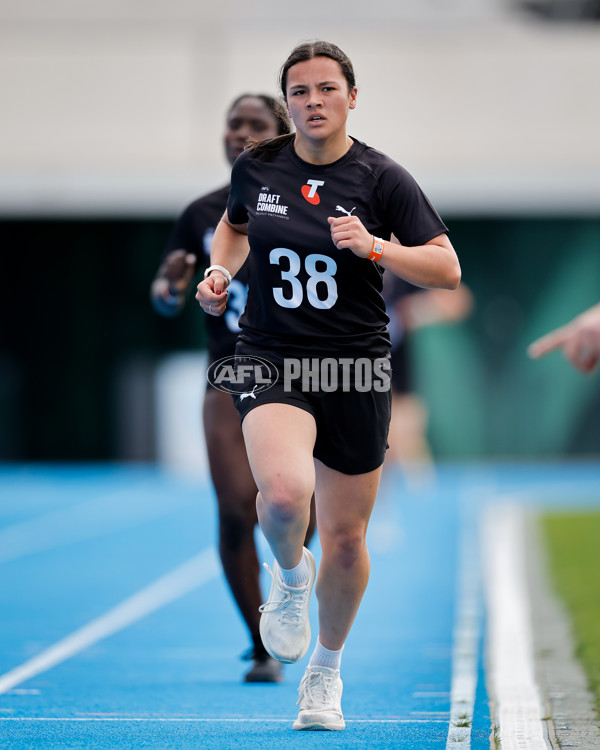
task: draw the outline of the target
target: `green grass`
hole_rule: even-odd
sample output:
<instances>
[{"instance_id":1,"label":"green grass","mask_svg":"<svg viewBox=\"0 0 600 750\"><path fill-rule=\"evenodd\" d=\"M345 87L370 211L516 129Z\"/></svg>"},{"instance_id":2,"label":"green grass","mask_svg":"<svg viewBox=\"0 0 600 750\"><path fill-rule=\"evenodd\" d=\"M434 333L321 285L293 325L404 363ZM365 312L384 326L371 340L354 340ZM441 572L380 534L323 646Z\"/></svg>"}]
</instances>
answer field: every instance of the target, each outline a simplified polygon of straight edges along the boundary
<instances>
[{"instance_id":1,"label":"green grass","mask_svg":"<svg viewBox=\"0 0 600 750\"><path fill-rule=\"evenodd\" d=\"M600 714L600 512L580 512L576 513L550 513L542 516L541 523L548 550L551 575L557 592L566 604L571 617L576 645L576 653L583 665L589 680L590 689L595 693L596 708Z\"/></svg>"}]
</instances>

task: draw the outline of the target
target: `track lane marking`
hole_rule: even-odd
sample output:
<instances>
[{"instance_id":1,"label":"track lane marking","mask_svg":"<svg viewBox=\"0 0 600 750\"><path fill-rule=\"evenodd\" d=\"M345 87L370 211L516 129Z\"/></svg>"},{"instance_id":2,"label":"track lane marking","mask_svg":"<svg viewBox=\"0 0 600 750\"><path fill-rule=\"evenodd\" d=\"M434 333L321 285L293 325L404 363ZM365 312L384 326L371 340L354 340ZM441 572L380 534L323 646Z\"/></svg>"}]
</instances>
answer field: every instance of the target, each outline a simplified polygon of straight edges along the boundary
<instances>
[{"instance_id":1,"label":"track lane marking","mask_svg":"<svg viewBox=\"0 0 600 750\"><path fill-rule=\"evenodd\" d=\"M485 514L483 533L485 556L485 576L488 613L489 682L495 707L495 716L503 750L547 750L542 719L544 715L543 705L535 676L533 641L525 573L525 548L523 508L514 503L508 502L491 504Z\"/></svg>"},{"instance_id":2,"label":"track lane marking","mask_svg":"<svg viewBox=\"0 0 600 750\"><path fill-rule=\"evenodd\" d=\"M470 748L478 675L479 645L482 625L480 576L479 572L480 566L478 538L478 501L481 492L473 490L461 497L458 510L460 530L458 546L457 591L456 615L453 632L452 671L450 698L450 718L446 748Z\"/></svg>"},{"instance_id":3,"label":"track lane marking","mask_svg":"<svg viewBox=\"0 0 600 750\"><path fill-rule=\"evenodd\" d=\"M288 716L277 718L209 717L187 717L183 718L167 717L0 717L0 722L77 722L133 722L164 723L279 723L289 723L294 720L295 716ZM366 719L345 717L347 722L365 724L392 724L445 723L445 720L432 719L434 720L417 719L395 718Z\"/></svg>"},{"instance_id":4,"label":"track lane marking","mask_svg":"<svg viewBox=\"0 0 600 750\"><path fill-rule=\"evenodd\" d=\"M128 598L115 607L19 666L0 676L0 695L31 678L67 660L90 646L123 629L204 584L216 578L222 574L215 547L210 547Z\"/></svg>"}]
</instances>

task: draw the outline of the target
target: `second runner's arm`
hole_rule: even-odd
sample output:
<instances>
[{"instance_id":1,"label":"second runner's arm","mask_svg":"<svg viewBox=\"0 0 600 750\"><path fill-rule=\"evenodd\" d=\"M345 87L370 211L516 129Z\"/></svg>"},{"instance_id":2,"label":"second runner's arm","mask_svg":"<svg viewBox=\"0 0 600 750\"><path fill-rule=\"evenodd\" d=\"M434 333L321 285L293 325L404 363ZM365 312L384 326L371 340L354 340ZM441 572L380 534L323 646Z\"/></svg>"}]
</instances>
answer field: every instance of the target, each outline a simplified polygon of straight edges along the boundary
<instances>
[{"instance_id":1,"label":"second runner's arm","mask_svg":"<svg viewBox=\"0 0 600 750\"><path fill-rule=\"evenodd\" d=\"M219 269L212 270L206 278L198 284L196 298L200 304L209 314L220 315L225 311L227 300L227 287L231 278L237 273L247 259L249 252L249 246L247 234L247 224L237 225L230 223L226 212L217 226L211 245L210 267L219 266L224 269L229 275Z\"/></svg>"}]
</instances>

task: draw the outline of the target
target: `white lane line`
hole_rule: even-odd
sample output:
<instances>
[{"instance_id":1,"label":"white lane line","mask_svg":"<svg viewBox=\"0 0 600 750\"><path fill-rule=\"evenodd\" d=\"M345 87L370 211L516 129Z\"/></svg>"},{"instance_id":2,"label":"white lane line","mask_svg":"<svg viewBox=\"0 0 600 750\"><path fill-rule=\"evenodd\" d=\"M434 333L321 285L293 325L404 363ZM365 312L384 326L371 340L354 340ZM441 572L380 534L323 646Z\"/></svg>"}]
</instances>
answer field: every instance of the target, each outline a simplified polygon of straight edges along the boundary
<instances>
[{"instance_id":1,"label":"white lane line","mask_svg":"<svg viewBox=\"0 0 600 750\"><path fill-rule=\"evenodd\" d=\"M174 723L186 723L292 723L296 717L291 717L271 718L215 717L185 717L181 718L173 717L0 717L0 722L123 722ZM389 724L442 723L443 720L431 720L396 718L366 719L345 717L347 723L374 724Z\"/></svg>"},{"instance_id":2,"label":"white lane line","mask_svg":"<svg viewBox=\"0 0 600 750\"><path fill-rule=\"evenodd\" d=\"M479 494L463 495L459 508L459 518L460 528L458 554L457 587L457 607L453 638L450 720L446 748L471 748L471 735L478 675L478 663L481 621L480 586L478 544L478 510L477 500L481 498Z\"/></svg>"},{"instance_id":3,"label":"white lane line","mask_svg":"<svg viewBox=\"0 0 600 750\"><path fill-rule=\"evenodd\" d=\"M117 606L16 668L0 676L0 694L70 658L95 643L121 630L198 587L219 576L221 572L215 548L210 547L180 566L130 597Z\"/></svg>"},{"instance_id":4,"label":"white lane line","mask_svg":"<svg viewBox=\"0 0 600 750\"><path fill-rule=\"evenodd\" d=\"M168 514L190 503L192 498L185 493L156 493L156 481L144 482L122 490L116 490L77 504L64 507L0 529L0 563L11 561L36 553L51 550L67 544L91 539L123 529L133 527Z\"/></svg>"},{"instance_id":5,"label":"white lane line","mask_svg":"<svg viewBox=\"0 0 600 750\"><path fill-rule=\"evenodd\" d=\"M525 571L525 547L523 509L514 504L504 503L491 505L486 512L484 525L485 575L488 616L489 685L495 707L494 714L503 750L546 750L548 746L545 739L543 725L543 705L535 677L532 634Z\"/></svg>"}]
</instances>

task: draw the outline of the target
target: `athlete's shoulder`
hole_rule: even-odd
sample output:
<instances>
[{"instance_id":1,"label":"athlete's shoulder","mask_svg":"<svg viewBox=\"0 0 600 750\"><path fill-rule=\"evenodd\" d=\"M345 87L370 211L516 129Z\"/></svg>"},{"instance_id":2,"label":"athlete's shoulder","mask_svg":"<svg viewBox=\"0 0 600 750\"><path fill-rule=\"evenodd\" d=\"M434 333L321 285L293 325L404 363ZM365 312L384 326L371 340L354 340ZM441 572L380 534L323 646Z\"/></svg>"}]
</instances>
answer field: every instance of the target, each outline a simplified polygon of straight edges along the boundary
<instances>
[{"instance_id":1,"label":"athlete's shoulder","mask_svg":"<svg viewBox=\"0 0 600 750\"><path fill-rule=\"evenodd\" d=\"M282 136L280 141L279 138L267 139L247 148L239 155L234 163L232 171L232 179L246 172L251 169L260 170L266 165L274 163L278 163L291 147L291 140L283 140Z\"/></svg>"},{"instance_id":2,"label":"athlete's shoulder","mask_svg":"<svg viewBox=\"0 0 600 750\"><path fill-rule=\"evenodd\" d=\"M189 203L184 210L182 214L190 214L194 215L202 213L209 209L220 208L224 209L230 189L230 185L228 184L216 190L197 198Z\"/></svg>"},{"instance_id":3,"label":"athlete's shoulder","mask_svg":"<svg viewBox=\"0 0 600 750\"><path fill-rule=\"evenodd\" d=\"M401 177L405 176L411 178L409 172L401 165L388 155L381 151L355 139L353 151L355 161L376 176L388 173L392 173Z\"/></svg>"},{"instance_id":4,"label":"athlete's shoulder","mask_svg":"<svg viewBox=\"0 0 600 750\"><path fill-rule=\"evenodd\" d=\"M167 246L167 252L176 249L185 249L189 252L200 253L204 252L203 246L204 236L207 231L213 231L225 211L229 189L229 184L201 197L197 198L187 205L177 218L173 227Z\"/></svg>"},{"instance_id":5,"label":"athlete's shoulder","mask_svg":"<svg viewBox=\"0 0 600 750\"><path fill-rule=\"evenodd\" d=\"M232 167L231 176L231 193L230 197L237 195L239 191L246 181L253 161L247 148L237 157Z\"/></svg>"},{"instance_id":6,"label":"athlete's shoulder","mask_svg":"<svg viewBox=\"0 0 600 750\"><path fill-rule=\"evenodd\" d=\"M247 148L239 154L234 163L232 169L232 179L237 174L246 170L251 162L254 161L253 156L251 149Z\"/></svg>"}]
</instances>

